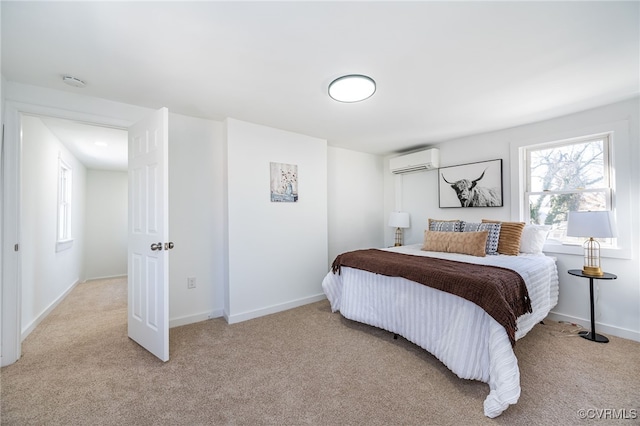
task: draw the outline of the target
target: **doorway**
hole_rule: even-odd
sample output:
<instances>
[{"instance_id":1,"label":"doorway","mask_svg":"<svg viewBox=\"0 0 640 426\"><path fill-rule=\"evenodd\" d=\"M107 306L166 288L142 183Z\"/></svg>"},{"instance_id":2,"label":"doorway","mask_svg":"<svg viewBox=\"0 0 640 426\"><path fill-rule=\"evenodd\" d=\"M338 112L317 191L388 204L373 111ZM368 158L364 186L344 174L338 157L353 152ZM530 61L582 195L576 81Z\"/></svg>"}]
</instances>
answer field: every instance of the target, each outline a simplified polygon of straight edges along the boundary
<instances>
[{"instance_id":1,"label":"doorway","mask_svg":"<svg viewBox=\"0 0 640 426\"><path fill-rule=\"evenodd\" d=\"M127 130L108 128L53 117L21 114L22 152L21 226L22 328L22 340L62 301L75 285L86 280L127 275ZM64 191L69 200L61 200L60 164L64 164L68 189ZM64 223L61 211L67 211L69 235L61 241L59 229Z\"/></svg>"},{"instance_id":2,"label":"doorway","mask_svg":"<svg viewBox=\"0 0 640 426\"><path fill-rule=\"evenodd\" d=\"M5 105L2 152L2 287L0 304L2 308L0 326L2 330L1 339L0 362L2 366L12 364L20 358L22 329L21 296L22 287L21 208L22 159L21 154L21 114L55 117L101 126L133 130L131 149L127 157L142 163L142 168L127 171L135 177L129 187L129 194L132 188L154 189L154 194L163 194L163 198L140 198L134 193L128 207L129 215L134 214L133 224L140 218L135 213L144 212L151 217L164 219L162 228L154 228L153 240L165 239L168 234L168 205L166 196L168 177L167 161L168 133L168 110L164 108L151 113L141 111L122 115L138 115L132 120L118 119L50 107L7 101ZM133 280L135 291L131 291L131 281L129 281L129 294L136 295L133 303L129 299L128 320L143 321L150 326L142 329L141 335L162 348L162 355L156 355L164 361L168 360L168 257L166 251L148 254L149 245L139 247L128 244L128 259L148 259L144 262L154 262L161 267L149 278L143 268L134 268L137 273L133 274L128 270L127 275L141 278L147 282L144 286L140 280ZM130 327L128 336L149 350L139 335L133 336ZM99 106L88 100L84 109L103 111ZM134 211L132 204L146 207ZM130 230L129 239L137 233ZM146 117L140 122L140 116ZM140 162L140 153L144 157Z\"/></svg>"},{"instance_id":3,"label":"doorway","mask_svg":"<svg viewBox=\"0 0 640 426\"><path fill-rule=\"evenodd\" d=\"M55 117L107 127L126 129L137 119L131 118L132 112L111 111L111 117L103 115L104 108L91 102L79 102L76 106L87 111L95 111L95 114L68 109L24 103L17 101L5 100L3 113L2 164L2 260L0 303L1 307L0 318L1 337L0 356L0 366L9 365L17 361L21 354L22 327L21 262L21 214L20 210L21 200L21 114L28 114ZM137 116L144 115L138 112Z\"/></svg>"}]
</instances>

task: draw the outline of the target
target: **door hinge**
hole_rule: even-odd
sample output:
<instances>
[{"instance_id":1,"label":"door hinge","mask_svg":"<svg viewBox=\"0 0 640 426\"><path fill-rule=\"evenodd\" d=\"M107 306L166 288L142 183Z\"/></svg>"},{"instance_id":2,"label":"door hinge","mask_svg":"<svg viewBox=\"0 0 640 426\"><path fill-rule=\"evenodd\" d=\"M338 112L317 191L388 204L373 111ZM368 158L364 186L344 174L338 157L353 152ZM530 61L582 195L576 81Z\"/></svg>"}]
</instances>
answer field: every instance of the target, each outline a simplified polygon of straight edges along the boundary
<instances>
[{"instance_id":1,"label":"door hinge","mask_svg":"<svg viewBox=\"0 0 640 426\"><path fill-rule=\"evenodd\" d=\"M15 244L14 246L14 250L15 252L19 251L19 244Z\"/></svg>"}]
</instances>

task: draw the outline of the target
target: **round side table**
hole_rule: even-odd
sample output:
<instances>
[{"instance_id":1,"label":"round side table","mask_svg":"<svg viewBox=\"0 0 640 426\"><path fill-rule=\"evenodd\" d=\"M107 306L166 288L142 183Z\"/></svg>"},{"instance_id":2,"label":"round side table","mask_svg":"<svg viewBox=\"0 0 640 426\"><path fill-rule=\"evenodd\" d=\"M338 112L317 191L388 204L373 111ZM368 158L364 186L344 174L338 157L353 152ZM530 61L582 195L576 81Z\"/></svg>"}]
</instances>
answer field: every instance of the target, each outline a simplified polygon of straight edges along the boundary
<instances>
[{"instance_id":1,"label":"round side table","mask_svg":"<svg viewBox=\"0 0 640 426\"><path fill-rule=\"evenodd\" d=\"M594 279L609 280L617 279L617 276L613 274L605 272L602 276L590 275L584 274L582 270L576 269L572 269L567 272L572 275L585 278L589 278L590 288L590 303L591 325L591 331L582 331L578 334L585 339L601 343L606 343L610 340L605 336L596 333L595 329L594 310L594 302L593 281Z\"/></svg>"}]
</instances>

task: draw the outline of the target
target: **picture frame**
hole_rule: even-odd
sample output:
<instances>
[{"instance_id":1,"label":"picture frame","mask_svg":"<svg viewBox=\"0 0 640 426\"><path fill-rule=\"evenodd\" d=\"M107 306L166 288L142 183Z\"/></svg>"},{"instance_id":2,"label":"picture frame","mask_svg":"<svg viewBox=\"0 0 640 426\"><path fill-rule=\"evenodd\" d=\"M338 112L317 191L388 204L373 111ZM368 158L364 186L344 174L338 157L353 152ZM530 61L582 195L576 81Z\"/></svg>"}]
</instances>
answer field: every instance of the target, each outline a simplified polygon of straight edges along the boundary
<instances>
[{"instance_id":1,"label":"picture frame","mask_svg":"<svg viewBox=\"0 0 640 426\"><path fill-rule=\"evenodd\" d=\"M298 166L290 164L271 162L270 165L270 198L271 202L298 202Z\"/></svg>"},{"instance_id":2,"label":"picture frame","mask_svg":"<svg viewBox=\"0 0 640 426\"><path fill-rule=\"evenodd\" d=\"M438 168L438 177L439 208L490 207L503 207L502 159L492 160Z\"/></svg>"}]
</instances>

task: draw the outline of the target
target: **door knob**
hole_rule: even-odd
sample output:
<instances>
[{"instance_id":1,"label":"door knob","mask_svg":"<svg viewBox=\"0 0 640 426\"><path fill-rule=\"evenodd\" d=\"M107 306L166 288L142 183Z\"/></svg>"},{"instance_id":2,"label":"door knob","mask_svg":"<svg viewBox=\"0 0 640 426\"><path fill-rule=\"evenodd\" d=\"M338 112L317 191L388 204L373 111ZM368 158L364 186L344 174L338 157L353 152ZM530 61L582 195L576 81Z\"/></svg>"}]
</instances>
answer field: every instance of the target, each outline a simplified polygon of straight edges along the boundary
<instances>
[{"instance_id":1,"label":"door knob","mask_svg":"<svg viewBox=\"0 0 640 426\"><path fill-rule=\"evenodd\" d=\"M169 243L165 243L164 248L165 250L169 250L174 248L174 243L172 242L167 242Z\"/></svg>"},{"instance_id":2,"label":"door knob","mask_svg":"<svg viewBox=\"0 0 640 426\"><path fill-rule=\"evenodd\" d=\"M162 243L160 242L158 243L152 243L150 247L152 251L161 250L162 250Z\"/></svg>"}]
</instances>

